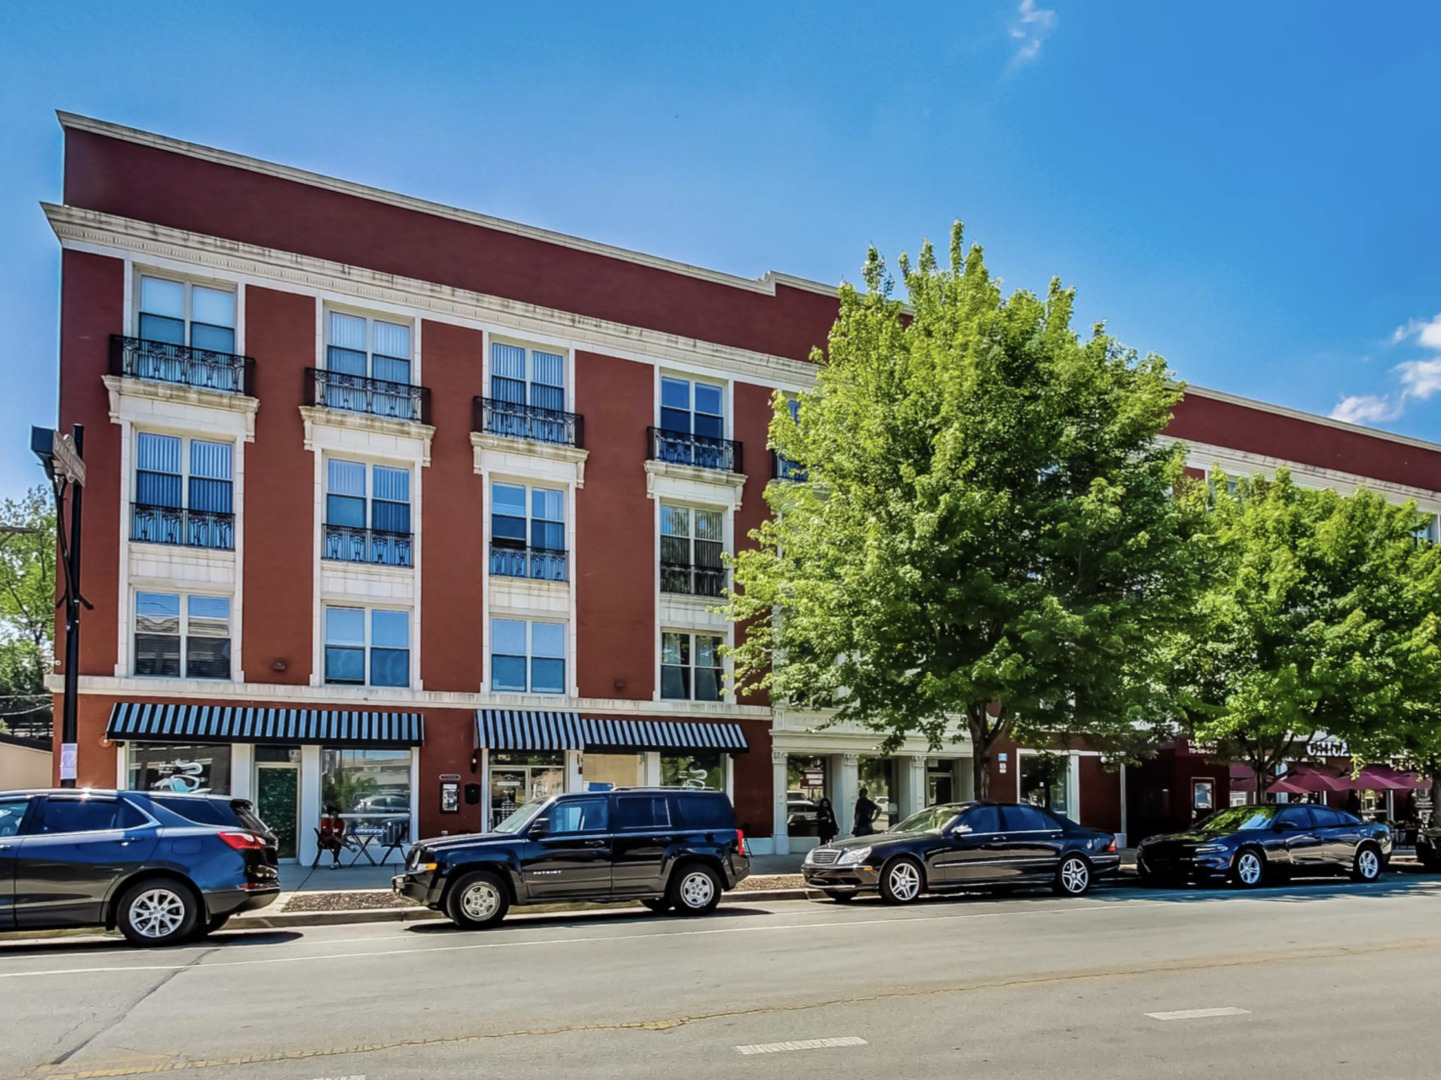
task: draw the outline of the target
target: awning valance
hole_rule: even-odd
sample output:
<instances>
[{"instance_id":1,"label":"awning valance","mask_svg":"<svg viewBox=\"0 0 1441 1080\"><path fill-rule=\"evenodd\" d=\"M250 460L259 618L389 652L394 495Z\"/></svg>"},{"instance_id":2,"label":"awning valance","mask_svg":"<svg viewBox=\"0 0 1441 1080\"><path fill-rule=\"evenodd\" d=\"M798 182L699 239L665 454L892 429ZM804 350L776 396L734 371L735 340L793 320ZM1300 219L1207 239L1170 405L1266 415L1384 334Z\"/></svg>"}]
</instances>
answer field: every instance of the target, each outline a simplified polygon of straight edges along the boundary
<instances>
[{"instance_id":1,"label":"awning valance","mask_svg":"<svg viewBox=\"0 0 1441 1080\"><path fill-rule=\"evenodd\" d=\"M349 747L409 747L424 743L424 722L420 713L404 713L132 703L115 704L105 731L108 739L119 741L282 744L318 744Z\"/></svg>"},{"instance_id":2,"label":"awning valance","mask_svg":"<svg viewBox=\"0 0 1441 1080\"><path fill-rule=\"evenodd\" d=\"M540 751L548 750L635 751L669 751L714 750L729 752L743 752L749 749L740 724L674 721L626 720L582 717L572 712L482 709L477 711L477 742L480 747L496 750Z\"/></svg>"}]
</instances>

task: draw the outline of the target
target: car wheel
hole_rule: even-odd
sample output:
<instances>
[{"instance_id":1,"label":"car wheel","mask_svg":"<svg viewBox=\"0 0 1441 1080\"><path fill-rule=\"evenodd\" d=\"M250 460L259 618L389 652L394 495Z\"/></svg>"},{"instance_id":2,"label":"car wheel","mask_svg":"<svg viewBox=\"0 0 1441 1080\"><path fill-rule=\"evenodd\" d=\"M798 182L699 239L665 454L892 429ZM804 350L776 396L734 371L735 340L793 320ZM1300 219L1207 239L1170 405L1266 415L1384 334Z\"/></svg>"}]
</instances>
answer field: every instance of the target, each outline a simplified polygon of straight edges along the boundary
<instances>
[{"instance_id":1,"label":"car wheel","mask_svg":"<svg viewBox=\"0 0 1441 1080\"><path fill-rule=\"evenodd\" d=\"M914 902L924 890L924 878L921 866L913 859L904 856L893 861L885 867L881 875L880 888L881 896L885 902L893 904L904 904Z\"/></svg>"},{"instance_id":2,"label":"car wheel","mask_svg":"<svg viewBox=\"0 0 1441 1080\"><path fill-rule=\"evenodd\" d=\"M718 905L722 890L719 876L713 869L702 863L693 862L679 867L673 872L668 891L669 904L681 915L702 915L713 911Z\"/></svg>"},{"instance_id":3,"label":"car wheel","mask_svg":"<svg viewBox=\"0 0 1441 1080\"><path fill-rule=\"evenodd\" d=\"M1056 893L1066 896L1081 896L1088 892L1092 883L1092 870L1088 860L1079 854L1071 853L1063 856L1057 870L1053 888Z\"/></svg>"},{"instance_id":4,"label":"car wheel","mask_svg":"<svg viewBox=\"0 0 1441 1080\"><path fill-rule=\"evenodd\" d=\"M201 917L199 899L190 887L174 880L160 878L142 881L130 887L121 898L117 911L117 925L126 938L133 944L141 946L164 946L178 944L193 936Z\"/></svg>"},{"instance_id":5,"label":"car wheel","mask_svg":"<svg viewBox=\"0 0 1441 1080\"><path fill-rule=\"evenodd\" d=\"M1243 848L1237 854L1233 862L1231 873L1232 880L1239 886L1245 888L1253 888L1261 885L1265 876L1265 859L1256 848Z\"/></svg>"},{"instance_id":6,"label":"car wheel","mask_svg":"<svg viewBox=\"0 0 1441 1080\"><path fill-rule=\"evenodd\" d=\"M823 894L831 900L838 903L848 903L855 899L855 892L835 890L822 890Z\"/></svg>"},{"instance_id":7,"label":"car wheel","mask_svg":"<svg viewBox=\"0 0 1441 1080\"><path fill-rule=\"evenodd\" d=\"M496 875L482 871L464 875L451 888L446 899L446 913L457 926L467 929L481 929L497 925L504 917L510 905L504 885Z\"/></svg>"},{"instance_id":8,"label":"car wheel","mask_svg":"<svg viewBox=\"0 0 1441 1080\"><path fill-rule=\"evenodd\" d=\"M668 910L671 906L668 900L660 898L641 899L641 903L647 908L653 912L662 913Z\"/></svg>"},{"instance_id":9,"label":"car wheel","mask_svg":"<svg viewBox=\"0 0 1441 1080\"><path fill-rule=\"evenodd\" d=\"M1380 852L1372 844L1362 844L1356 849L1351 877L1355 881L1364 883L1377 881L1381 874L1382 867Z\"/></svg>"}]
</instances>

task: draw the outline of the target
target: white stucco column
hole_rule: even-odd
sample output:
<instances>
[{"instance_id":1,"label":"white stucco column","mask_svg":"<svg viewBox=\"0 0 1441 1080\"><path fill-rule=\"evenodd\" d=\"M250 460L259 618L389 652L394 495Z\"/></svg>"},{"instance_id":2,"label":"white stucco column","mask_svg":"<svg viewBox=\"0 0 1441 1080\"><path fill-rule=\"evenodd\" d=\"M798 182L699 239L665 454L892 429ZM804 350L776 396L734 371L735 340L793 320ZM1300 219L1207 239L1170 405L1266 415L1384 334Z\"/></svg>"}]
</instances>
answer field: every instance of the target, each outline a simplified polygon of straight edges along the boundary
<instances>
[{"instance_id":1,"label":"white stucco column","mask_svg":"<svg viewBox=\"0 0 1441 1080\"><path fill-rule=\"evenodd\" d=\"M640 782L641 786L656 787L661 786L662 782L661 755L657 750L643 753Z\"/></svg>"},{"instance_id":2,"label":"white stucco column","mask_svg":"<svg viewBox=\"0 0 1441 1080\"><path fill-rule=\"evenodd\" d=\"M314 830L319 824L322 811L321 747L315 743L301 746L299 777L300 798L297 828L297 855L299 864L306 867L315 859L317 852L317 842Z\"/></svg>"},{"instance_id":3,"label":"white stucco column","mask_svg":"<svg viewBox=\"0 0 1441 1080\"><path fill-rule=\"evenodd\" d=\"M958 758L953 760L953 789L956 801L970 801L975 799L973 764L973 758Z\"/></svg>"},{"instance_id":4,"label":"white stucco column","mask_svg":"<svg viewBox=\"0 0 1441 1080\"><path fill-rule=\"evenodd\" d=\"M858 797L859 786L858 753L844 753L832 757L834 779L834 787L831 795L833 809L836 816L840 836L851 835L854 819L854 810Z\"/></svg>"},{"instance_id":5,"label":"white stucco column","mask_svg":"<svg viewBox=\"0 0 1441 1080\"><path fill-rule=\"evenodd\" d=\"M782 855L789 853L787 813L787 754L780 750L772 750L774 819L772 834L775 854Z\"/></svg>"},{"instance_id":6,"label":"white stucco column","mask_svg":"<svg viewBox=\"0 0 1441 1080\"><path fill-rule=\"evenodd\" d=\"M1067 816L1076 822L1081 822L1080 787L1080 756L1073 752L1068 756L1067 803Z\"/></svg>"},{"instance_id":7,"label":"white stucco column","mask_svg":"<svg viewBox=\"0 0 1441 1080\"><path fill-rule=\"evenodd\" d=\"M565 792L578 792L584 789L584 783L581 768L582 764L581 751L567 749L564 753Z\"/></svg>"},{"instance_id":8,"label":"white stucco column","mask_svg":"<svg viewBox=\"0 0 1441 1080\"><path fill-rule=\"evenodd\" d=\"M922 755L902 755L897 759L899 763L898 780L900 795L898 800L900 816L904 818L923 809L926 799L926 757Z\"/></svg>"},{"instance_id":9,"label":"white stucco column","mask_svg":"<svg viewBox=\"0 0 1441 1080\"><path fill-rule=\"evenodd\" d=\"M486 746L478 749L478 770L475 775L480 784L481 790L480 813L480 830L483 834L492 830L492 802L490 776L489 750Z\"/></svg>"},{"instance_id":10,"label":"white stucco column","mask_svg":"<svg viewBox=\"0 0 1441 1080\"><path fill-rule=\"evenodd\" d=\"M1128 813L1127 780L1126 766L1123 762L1119 767L1120 801L1120 833L1117 838L1118 847L1123 848L1127 846L1128 824Z\"/></svg>"},{"instance_id":11,"label":"white stucco column","mask_svg":"<svg viewBox=\"0 0 1441 1080\"><path fill-rule=\"evenodd\" d=\"M231 767L230 794L235 797L254 800L254 748L252 744L244 743L231 744Z\"/></svg>"}]
</instances>

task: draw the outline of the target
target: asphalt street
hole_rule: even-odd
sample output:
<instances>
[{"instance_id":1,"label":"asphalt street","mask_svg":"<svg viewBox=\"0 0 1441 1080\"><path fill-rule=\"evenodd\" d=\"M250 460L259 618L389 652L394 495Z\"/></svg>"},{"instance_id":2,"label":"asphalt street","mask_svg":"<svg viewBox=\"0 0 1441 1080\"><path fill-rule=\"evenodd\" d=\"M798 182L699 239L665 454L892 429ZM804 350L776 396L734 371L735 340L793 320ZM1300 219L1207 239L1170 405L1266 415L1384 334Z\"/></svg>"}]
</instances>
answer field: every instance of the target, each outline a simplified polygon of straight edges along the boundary
<instances>
[{"instance_id":1,"label":"asphalt street","mask_svg":"<svg viewBox=\"0 0 1441 1080\"><path fill-rule=\"evenodd\" d=\"M1311 881L1250 892L1111 888L1074 901L1043 894L929 899L902 911L865 899L850 905L795 900L727 906L704 920L659 916L631 908L581 915L515 915L498 930L471 933L427 923L221 932L201 946L143 951L106 937L0 943L0 1076L56 1080L132 1076L283 1080L496 1077L693 1078L814 1074L878 1077L1071 1078L1238 1077L1262 1071L1313 1078L1371 1073L1395 1080L1441 1076L1441 879L1390 875L1373 887Z\"/></svg>"}]
</instances>

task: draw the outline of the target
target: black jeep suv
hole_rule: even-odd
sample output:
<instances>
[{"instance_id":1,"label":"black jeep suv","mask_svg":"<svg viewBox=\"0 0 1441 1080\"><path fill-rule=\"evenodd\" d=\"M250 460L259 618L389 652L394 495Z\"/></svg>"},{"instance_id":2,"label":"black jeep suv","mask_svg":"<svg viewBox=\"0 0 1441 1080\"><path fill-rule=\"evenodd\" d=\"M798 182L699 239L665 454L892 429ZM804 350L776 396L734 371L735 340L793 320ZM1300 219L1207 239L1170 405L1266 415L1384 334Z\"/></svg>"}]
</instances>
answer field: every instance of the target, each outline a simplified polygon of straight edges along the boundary
<instances>
[{"instance_id":1,"label":"black jeep suv","mask_svg":"<svg viewBox=\"0 0 1441 1080\"><path fill-rule=\"evenodd\" d=\"M499 924L511 904L587 901L639 901L658 912L673 908L680 914L705 914L715 908L723 891L730 890L750 872L743 833L736 827L733 808L724 793L681 789L622 788L609 791L567 794L522 807L499 824L493 832L422 840L411 847L404 873L392 879L395 892L449 916L459 927L480 928Z\"/></svg>"}]
</instances>

